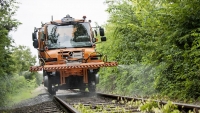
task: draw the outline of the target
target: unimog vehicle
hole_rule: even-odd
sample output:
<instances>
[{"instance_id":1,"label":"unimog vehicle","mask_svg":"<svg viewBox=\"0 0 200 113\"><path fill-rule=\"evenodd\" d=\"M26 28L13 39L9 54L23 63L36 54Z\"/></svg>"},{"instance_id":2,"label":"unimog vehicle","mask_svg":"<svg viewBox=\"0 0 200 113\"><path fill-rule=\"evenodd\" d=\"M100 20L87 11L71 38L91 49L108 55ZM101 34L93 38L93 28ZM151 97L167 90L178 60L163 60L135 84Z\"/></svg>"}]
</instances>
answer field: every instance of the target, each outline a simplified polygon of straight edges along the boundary
<instances>
[{"instance_id":1,"label":"unimog vehicle","mask_svg":"<svg viewBox=\"0 0 200 113\"><path fill-rule=\"evenodd\" d=\"M47 23L42 24L41 28L35 28L32 34L33 46L38 50L39 66L31 66L29 71L43 71L43 76L44 86L47 87L49 94L56 94L57 89L79 89L84 92L87 87L90 92L95 92L96 86L99 82L99 77L98 72L101 67L108 67L117 66L117 62L108 62L106 55L102 55L101 53L97 52L95 48L98 41L97 36L100 36L101 42L106 41L106 37L104 35L104 29L98 26L93 29L90 25L91 21L86 21L86 15L81 19L74 19L68 15L60 20L53 20Z\"/></svg>"}]
</instances>

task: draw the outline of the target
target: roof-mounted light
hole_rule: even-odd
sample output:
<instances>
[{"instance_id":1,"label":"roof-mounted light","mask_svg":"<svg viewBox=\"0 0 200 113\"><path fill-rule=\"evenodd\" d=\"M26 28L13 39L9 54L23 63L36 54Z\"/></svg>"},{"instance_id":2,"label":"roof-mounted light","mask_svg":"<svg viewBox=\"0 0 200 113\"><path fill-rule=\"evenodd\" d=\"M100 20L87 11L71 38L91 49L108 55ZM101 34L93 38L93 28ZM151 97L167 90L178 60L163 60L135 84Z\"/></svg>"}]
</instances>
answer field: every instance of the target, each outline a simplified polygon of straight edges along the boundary
<instances>
[{"instance_id":1,"label":"roof-mounted light","mask_svg":"<svg viewBox=\"0 0 200 113\"><path fill-rule=\"evenodd\" d=\"M86 16L83 16L84 21L86 18Z\"/></svg>"},{"instance_id":2,"label":"roof-mounted light","mask_svg":"<svg viewBox=\"0 0 200 113\"><path fill-rule=\"evenodd\" d=\"M66 15L66 17L62 18L61 21L64 22L70 22L76 20L73 18L69 16L71 15Z\"/></svg>"}]
</instances>

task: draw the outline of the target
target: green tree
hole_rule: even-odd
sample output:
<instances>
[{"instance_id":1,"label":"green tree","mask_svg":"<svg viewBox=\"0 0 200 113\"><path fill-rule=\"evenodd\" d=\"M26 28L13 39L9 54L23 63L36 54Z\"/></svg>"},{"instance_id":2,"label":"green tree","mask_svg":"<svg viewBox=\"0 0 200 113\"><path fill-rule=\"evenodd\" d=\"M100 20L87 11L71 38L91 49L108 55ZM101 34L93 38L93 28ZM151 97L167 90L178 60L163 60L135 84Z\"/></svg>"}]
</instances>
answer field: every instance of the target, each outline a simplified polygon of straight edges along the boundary
<instances>
[{"instance_id":1,"label":"green tree","mask_svg":"<svg viewBox=\"0 0 200 113\"><path fill-rule=\"evenodd\" d=\"M7 98L7 93L11 91L11 87L12 87L10 83L10 79L12 74L13 74L14 70L11 65L15 64L11 57L11 52L10 50L11 44L13 40L8 35L9 31L14 30L15 30L20 23L15 19L13 17L14 13L15 14L17 7L17 2L14 0L0 0L0 54L1 52L0 59L0 81L1 79L0 86L1 84L0 91L0 106L3 105L3 104Z\"/></svg>"},{"instance_id":2,"label":"green tree","mask_svg":"<svg viewBox=\"0 0 200 113\"><path fill-rule=\"evenodd\" d=\"M107 42L100 45L98 45L98 50L108 55L111 60L119 61L120 67L113 69L105 69L109 71L101 70L101 83L108 89L109 86L113 89L109 81L111 79L115 80L114 83L115 90L125 92L131 94L141 94L139 95L148 94L154 92L153 86L154 74L157 73L153 65L149 59L153 51L157 45L155 41L150 38L154 35L154 30L157 24L159 24L155 18L151 19L149 18L154 16L148 15L147 9L151 10L156 6L145 6L143 10L139 6L143 4L133 5L133 2L129 0L119 0L113 2L108 5L109 6L107 10L110 15L108 22L105 27L106 27L106 34L108 38ZM109 72L109 75L104 73ZM154 25L151 23L155 21ZM146 20L145 22L142 20ZM143 84L143 86L140 85Z\"/></svg>"},{"instance_id":3,"label":"green tree","mask_svg":"<svg viewBox=\"0 0 200 113\"><path fill-rule=\"evenodd\" d=\"M23 94L29 94L30 97L31 95L31 90L32 90L36 87L41 84L42 79L42 75L36 72L30 72L29 70L30 66L35 65L36 61L36 56L32 56L31 52L29 48L25 46L19 45L20 46L12 47L12 52L11 57L14 63L15 64L10 66L14 69L16 70L13 72L13 76L10 77L10 85L11 87L7 88L10 90L7 95L8 95L9 98L7 100L12 101L7 103L10 105L12 105L14 100L15 100L15 97L23 96ZM24 97L19 97L22 98Z\"/></svg>"},{"instance_id":4,"label":"green tree","mask_svg":"<svg viewBox=\"0 0 200 113\"><path fill-rule=\"evenodd\" d=\"M154 84L155 88L158 92L172 97L184 99L187 98L198 98L200 95L200 85L197 81L200 79L199 72L199 65L200 61L199 54L199 22L200 18L199 14L200 6L199 8L200 2L195 0L188 1L186 0L179 1L163 0L118 0L108 3L108 8L107 10L110 15L108 22L105 26L106 28L106 35L109 37L107 42L98 45L98 50L102 52L107 54L112 60L116 60L122 65L131 65L129 64L139 65L138 69L134 68L132 70L137 70L145 66L145 76L142 70L140 73L135 73L138 76L144 77L139 79L149 78L147 79L153 80L152 85ZM126 74L130 68L125 70L124 74L120 74L119 71L115 70L114 69L115 75L111 74L105 74L102 78L102 84L106 84L110 82L103 79L108 78L114 78L111 76L116 76L114 80L120 79L121 81L125 82L126 78L135 77L131 74L135 74L134 73ZM134 78L132 82L138 82L143 85L142 82L144 80L136 80ZM136 86L129 82L127 82L131 84L122 84L120 85L132 86ZM101 70L102 74L106 73L105 70ZM109 73L114 73L108 69L108 70ZM119 81L115 83L119 83Z\"/></svg>"},{"instance_id":5,"label":"green tree","mask_svg":"<svg viewBox=\"0 0 200 113\"><path fill-rule=\"evenodd\" d=\"M200 1L192 0L190 1L185 0L181 1L166 1L162 3L162 9L160 9L157 16L164 26L166 30L160 38L159 42L166 47L164 47L159 49L160 53L160 57L153 57L160 63L165 63L164 69L157 78L155 84L156 82L156 89L163 93L172 97L180 97L184 99L191 98L197 99L200 95L200 86L199 82L196 82L200 80L199 71L199 65L200 61L199 54L199 42L200 38L199 31L200 26L199 22L200 18L199 14L200 6ZM166 41L160 41L164 39ZM163 85L167 83L169 85Z\"/></svg>"},{"instance_id":6,"label":"green tree","mask_svg":"<svg viewBox=\"0 0 200 113\"><path fill-rule=\"evenodd\" d=\"M10 56L10 49L11 43L13 40L8 35L9 31L16 29L19 24L20 24L17 20L12 18L12 17L15 13L17 7L14 5L16 4L15 0L1 0L0 3L1 4L0 7L0 52L1 54L0 59L0 63L1 67L0 70L1 76L8 75L6 74L11 74L12 70L9 66L13 63L13 62Z\"/></svg>"},{"instance_id":7,"label":"green tree","mask_svg":"<svg viewBox=\"0 0 200 113\"><path fill-rule=\"evenodd\" d=\"M33 79L34 77L34 73L30 73L26 71L29 71L30 66L31 66L35 65L36 61L36 56L33 56L31 53L30 48L29 48L25 46L20 45L17 47L13 47L12 52L13 50L12 54L12 58L14 61L15 65L13 65L13 68L17 69L16 72L17 74L21 76L21 75L25 76L26 79Z\"/></svg>"}]
</instances>

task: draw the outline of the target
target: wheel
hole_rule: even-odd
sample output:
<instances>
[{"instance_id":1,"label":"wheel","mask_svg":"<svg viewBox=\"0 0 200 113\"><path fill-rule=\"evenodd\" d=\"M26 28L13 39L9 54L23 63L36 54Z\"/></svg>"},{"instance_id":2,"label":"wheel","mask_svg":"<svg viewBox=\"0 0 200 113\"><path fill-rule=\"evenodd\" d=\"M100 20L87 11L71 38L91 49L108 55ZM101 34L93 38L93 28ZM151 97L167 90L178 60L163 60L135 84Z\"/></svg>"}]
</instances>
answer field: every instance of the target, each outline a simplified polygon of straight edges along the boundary
<instances>
[{"instance_id":1,"label":"wheel","mask_svg":"<svg viewBox=\"0 0 200 113\"><path fill-rule=\"evenodd\" d=\"M96 92L96 85L94 81L92 81L88 84L88 88L89 92L93 93Z\"/></svg>"},{"instance_id":2,"label":"wheel","mask_svg":"<svg viewBox=\"0 0 200 113\"><path fill-rule=\"evenodd\" d=\"M80 87L80 91L84 92L86 89L86 85L83 83Z\"/></svg>"},{"instance_id":3,"label":"wheel","mask_svg":"<svg viewBox=\"0 0 200 113\"><path fill-rule=\"evenodd\" d=\"M45 87L47 87L48 79L46 71L43 70L43 83Z\"/></svg>"},{"instance_id":4,"label":"wheel","mask_svg":"<svg viewBox=\"0 0 200 113\"><path fill-rule=\"evenodd\" d=\"M97 74L95 74L94 70L88 70L88 90L89 90L89 92L92 92L93 93L96 92L96 79L98 78L98 75ZM97 76L96 75L97 75Z\"/></svg>"},{"instance_id":5,"label":"wheel","mask_svg":"<svg viewBox=\"0 0 200 113\"><path fill-rule=\"evenodd\" d=\"M47 87L48 81L48 77L46 76L43 77L44 85L46 87Z\"/></svg>"},{"instance_id":6,"label":"wheel","mask_svg":"<svg viewBox=\"0 0 200 113\"><path fill-rule=\"evenodd\" d=\"M55 95L56 93L56 92L52 87L52 77L50 76L48 76L48 80L47 87L48 91L51 95Z\"/></svg>"}]
</instances>

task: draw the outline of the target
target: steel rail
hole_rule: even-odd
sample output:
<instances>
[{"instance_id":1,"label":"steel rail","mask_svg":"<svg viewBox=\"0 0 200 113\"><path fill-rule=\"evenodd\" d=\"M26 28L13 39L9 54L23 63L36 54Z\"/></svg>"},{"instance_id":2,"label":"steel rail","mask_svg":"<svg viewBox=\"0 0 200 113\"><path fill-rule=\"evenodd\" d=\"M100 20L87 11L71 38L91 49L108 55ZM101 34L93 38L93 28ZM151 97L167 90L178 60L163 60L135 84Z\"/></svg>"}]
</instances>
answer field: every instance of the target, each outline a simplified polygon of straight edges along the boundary
<instances>
[{"instance_id":1,"label":"steel rail","mask_svg":"<svg viewBox=\"0 0 200 113\"><path fill-rule=\"evenodd\" d=\"M77 113L81 113L73 107L71 106L67 103L58 97L56 96L54 96L54 100L58 103L63 107L65 112Z\"/></svg>"},{"instance_id":2,"label":"steel rail","mask_svg":"<svg viewBox=\"0 0 200 113\"><path fill-rule=\"evenodd\" d=\"M149 101L149 99L139 98L131 97L116 95L107 94L101 93L96 93L97 95L98 96L111 98L116 99L121 98L125 100L132 101L130 100L136 101L140 100L146 102L144 101ZM180 109L178 110L183 110L183 109L188 111L191 110L196 110L194 111L200 110L200 106L199 105L189 104L182 103L172 102L174 105L178 105L176 106ZM151 101L157 102L162 105L164 105L168 103L167 101L157 100L153 100Z\"/></svg>"}]
</instances>

